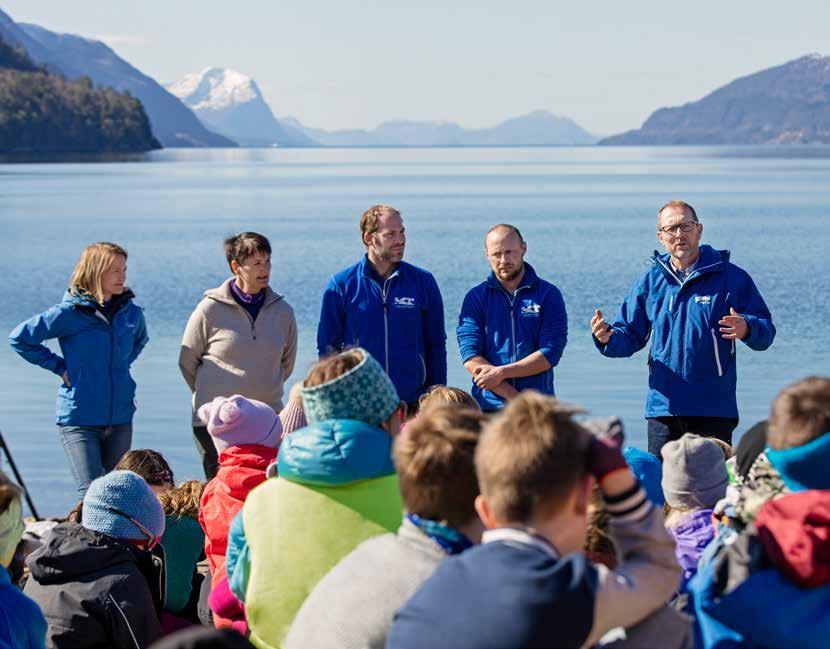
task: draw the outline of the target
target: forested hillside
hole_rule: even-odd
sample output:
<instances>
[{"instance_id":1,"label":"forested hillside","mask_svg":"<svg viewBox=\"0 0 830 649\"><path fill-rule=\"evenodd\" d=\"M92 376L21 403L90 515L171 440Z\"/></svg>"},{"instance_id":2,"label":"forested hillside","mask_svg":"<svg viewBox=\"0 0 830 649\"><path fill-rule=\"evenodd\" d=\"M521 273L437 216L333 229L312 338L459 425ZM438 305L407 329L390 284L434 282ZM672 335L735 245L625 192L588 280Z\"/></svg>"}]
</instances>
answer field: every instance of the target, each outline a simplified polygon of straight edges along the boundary
<instances>
[{"instance_id":1,"label":"forested hillside","mask_svg":"<svg viewBox=\"0 0 830 649\"><path fill-rule=\"evenodd\" d=\"M52 74L34 64L22 50L14 47L0 39L0 152L54 153L61 152L130 152L145 151L162 147L153 135L146 113L140 102L128 93L120 93L112 89L96 88L87 77L72 82L58 75Z\"/></svg>"}]
</instances>

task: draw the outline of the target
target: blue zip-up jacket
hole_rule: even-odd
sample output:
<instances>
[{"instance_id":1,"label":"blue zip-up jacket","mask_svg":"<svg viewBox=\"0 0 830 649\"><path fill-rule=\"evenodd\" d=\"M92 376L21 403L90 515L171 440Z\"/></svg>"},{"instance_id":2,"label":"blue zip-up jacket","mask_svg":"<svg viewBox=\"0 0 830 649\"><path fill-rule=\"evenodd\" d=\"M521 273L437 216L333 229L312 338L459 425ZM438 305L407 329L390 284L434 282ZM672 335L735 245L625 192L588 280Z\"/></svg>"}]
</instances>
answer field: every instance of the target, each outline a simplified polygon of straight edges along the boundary
<instances>
[{"instance_id":1,"label":"blue zip-up jacket","mask_svg":"<svg viewBox=\"0 0 830 649\"><path fill-rule=\"evenodd\" d=\"M56 403L57 424L61 426L102 426L131 423L135 409L134 401L136 385L130 374L130 367L147 343L148 338L143 310L132 302L132 293L122 296L120 306L109 322L89 298L72 295L68 290L61 303L17 326L10 334L9 341L13 349L26 360L52 372L60 378L67 370L72 387L67 387L61 380ZM55 354L42 342L58 338L62 356Z\"/></svg>"},{"instance_id":2,"label":"blue zip-up jacket","mask_svg":"<svg viewBox=\"0 0 830 649\"><path fill-rule=\"evenodd\" d=\"M730 253L702 245L696 266L682 283L670 269L670 255L654 253L652 266L630 290L612 326L614 331L606 346L592 339L603 356L627 358L643 348L651 338L649 357L649 388L645 418L667 416L705 416L737 418L736 381L736 349L733 341L723 339L718 321L733 308L746 319L750 333L742 342L756 351L765 350L772 344L776 331L768 308L748 273L729 261Z\"/></svg>"},{"instance_id":3,"label":"blue zip-up jacket","mask_svg":"<svg viewBox=\"0 0 830 649\"><path fill-rule=\"evenodd\" d=\"M545 394L554 395L554 368L559 362L567 342L567 314L562 294L556 286L538 277L531 265L525 262L523 280L513 296L506 292L492 271L487 280L469 290L462 304L457 331L457 338L463 363L476 356L482 356L496 367L520 360L539 350L553 367L544 372L531 376L509 380L518 390L533 389ZM472 394L485 412L503 407L504 400L490 391L483 390L473 383Z\"/></svg>"},{"instance_id":4,"label":"blue zip-up jacket","mask_svg":"<svg viewBox=\"0 0 830 649\"><path fill-rule=\"evenodd\" d=\"M360 262L334 275L329 282L323 294L317 337L318 354L323 356L350 346L362 346L385 368L402 401L413 402L431 385L447 383L446 338L442 297L436 281L431 273L402 261L394 273L382 283L375 279L368 259L365 255Z\"/></svg>"}]
</instances>

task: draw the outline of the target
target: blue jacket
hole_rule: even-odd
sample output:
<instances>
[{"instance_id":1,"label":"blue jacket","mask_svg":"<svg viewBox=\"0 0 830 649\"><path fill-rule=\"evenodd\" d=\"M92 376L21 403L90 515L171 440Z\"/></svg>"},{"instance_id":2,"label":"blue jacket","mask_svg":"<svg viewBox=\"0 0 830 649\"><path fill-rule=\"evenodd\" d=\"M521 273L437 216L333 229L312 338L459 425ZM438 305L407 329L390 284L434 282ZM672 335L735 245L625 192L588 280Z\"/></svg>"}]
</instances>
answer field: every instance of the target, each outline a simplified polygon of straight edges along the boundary
<instances>
[{"instance_id":1,"label":"blue jacket","mask_svg":"<svg viewBox=\"0 0 830 649\"><path fill-rule=\"evenodd\" d=\"M727 578L716 574L715 555L725 551L724 545L716 540L705 552L696 574L688 584L695 621L696 646L700 649L732 649L739 647L809 649L826 646L830 637L830 585L813 588L801 588L790 581L773 567L758 571L746 576L746 565L741 565Z\"/></svg>"},{"instance_id":2,"label":"blue jacket","mask_svg":"<svg viewBox=\"0 0 830 649\"><path fill-rule=\"evenodd\" d=\"M52 372L60 377L67 370L71 384L68 389L61 380L56 403L57 424L61 426L101 426L131 423L135 409L134 401L136 385L130 374L130 366L140 353L148 340L143 310L132 302L132 293L128 292L120 298L120 306L109 321L88 298L72 295L67 291L61 303L17 326L10 334L9 341L14 350L26 360ZM62 356L53 353L43 342L54 338L58 339Z\"/></svg>"},{"instance_id":3,"label":"blue jacket","mask_svg":"<svg viewBox=\"0 0 830 649\"><path fill-rule=\"evenodd\" d=\"M606 346L593 339L602 355L613 357L628 357L641 350L651 338L649 357L649 389L645 414L647 418L666 416L707 416L737 418L736 381L736 351L734 341L722 339L718 321L733 308L746 319L750 331L743 343L755 350L765 350L772 344L776 331L768 308L751 278L745 271L729 262L729 251L719 251L703 244L695 269L682 283L669 268L669 255L654 253L653 265L630 290L612 326L614 331Z\"/></svg>"},{"instance_id":4,"label":"blue jacket","mask_svg":"<svg viewBox=\"0 0 830 649\"><path fill-rule=\"evenodd\" d=\"M8 571L0 565L0 647L6 646L18 649L44 649L47 630L47 623L38 605L31 599L21 592L19 588L11 583Z\"/></svg>"},{"instance_id":5,"label":"blue jacket","mask_svg":"<svg viewBox=\"0 0 830 649\"><path fill-rule=\"evenodd\" d=\"M521 284L512 298L492 272L487 280L476 286L468 292L462 304L457 331L457 338L463 363L476 356L485 357L493 365L500 366L523 359L535 351L540 351L553 367L537 375L509 380L518 390L533 389L546 394L554 394L554 367L558 364L567 342L567 315L562 294L556 286L539 278L530 264L524 263L525 273ZM472 394L484 410L495 410L504 406L502 398L473 384Z\"/></svg>"},{"instance_id":6,"label":"blue jacket","mask_svg":"<svg viewBox=\"0 0 830 649\"><path fill-rule=\"evenodd\" d=\"M428 272L405 262L382 284L373 277L371 265L365 256L360 262L334 275L324 291L317 337L318 354L322 356L349 346L362 346L385 368L402 401L413 402L431 385L447 383L446 338L442 297L434 277Z\"/></svg>"},{"instance_id":7,"label":"blue jacket","mask_svg":"<svg viewBox=\"0 0 830 649\"><path fill-rule=\"evenodd\" d=\"M459 649L554 647L582 647L592 630L598 581L597 571L582 552L558 558L539 547L505 540L484 543L441 562L432 575L399 611L387 637L386 649L414 649L430 647L451 647Z\"/></svg>"}]
</instances>

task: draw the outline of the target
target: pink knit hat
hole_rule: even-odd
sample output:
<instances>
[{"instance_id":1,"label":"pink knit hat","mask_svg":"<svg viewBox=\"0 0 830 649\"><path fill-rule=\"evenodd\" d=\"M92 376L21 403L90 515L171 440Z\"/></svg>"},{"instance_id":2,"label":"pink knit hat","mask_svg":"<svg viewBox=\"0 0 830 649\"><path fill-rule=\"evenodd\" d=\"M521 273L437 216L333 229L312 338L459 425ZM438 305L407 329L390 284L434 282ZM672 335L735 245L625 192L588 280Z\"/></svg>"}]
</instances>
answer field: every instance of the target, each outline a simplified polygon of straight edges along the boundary
<instances>
[{"instance_id":1,"label":"pink knit hat","mask_svg":"<svg viewBox=\"0 0 830 649\"><path fill-rule=\"evenodd\" d=\"M282 433L282 426L274 410L263 402L248 399L240 395L235 395L228 398L218 396L212 401L201 406L198 410L198 416L206 425L216 448L220 453L228 447L246 444L256 444L272 448L278 448Z\"/></svg>"}]
</instances>

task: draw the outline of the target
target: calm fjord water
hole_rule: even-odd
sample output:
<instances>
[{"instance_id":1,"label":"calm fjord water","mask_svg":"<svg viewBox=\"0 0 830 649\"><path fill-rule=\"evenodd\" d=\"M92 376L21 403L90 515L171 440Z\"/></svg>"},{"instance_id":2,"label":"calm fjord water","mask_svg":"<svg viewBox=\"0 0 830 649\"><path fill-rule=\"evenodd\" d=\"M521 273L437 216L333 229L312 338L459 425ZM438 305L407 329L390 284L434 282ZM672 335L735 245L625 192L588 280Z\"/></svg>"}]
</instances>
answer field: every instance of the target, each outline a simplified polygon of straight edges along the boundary
<instances>
[{"instance_id":1,"label":"calm fjord water","mask_svg":"<svg viewBox=\"0 0 830 649\"><path fill-rule=\"evenodd\" d=\"M146 312L151 342L133 367L138 389L133 448L158 448L170 461L178 480L200 475L190 431L189 394L177 368L178 347L186 319L205 289L219 284L228 275L221 248L222 237L242 229L266 233L274 246L272 284L295 307L300 333L298 362L291 383L303 375L315 358L314 344L321 290L333 272L357 260L363 254L356 221L368 205L383 201L402 209L408 233L406 259L435 273L445 299L450 384L466 388L470 385L459 359L454 330L463 293L486 276L488 269L482 251L484 231L499 221L515 222L528 240L528 261L564 293L570 321L569 343L555 376L558 396L601 414L621 414L631 443L645 445L644 402L647 380L645 351L625 360L603 359L592 346L588 322L595 307L612 317L656 246L655 211L666 200L680 196L695 205L704 224L704 241L732 251L732 260L751 273L772 311L779 333L772 348L760 354L739 346L739 432L766 416L770 400L784 384L809 374L829 374L830 352L825 340L829 320L827 251L830 244L830 153L827 149L591 148L492 149L258 150L160 151L133 162L0 165L0 221L3 225L3 253L0 257L0 331L9 332L17 323L59 301L76 258L87 243L106 239L129 249L129 283ZM24 362L5 344L0 345L0 426L42 513L54 515L70 509L75 491L53 421L57 377Z\"/></svg>"}]
</instances>

